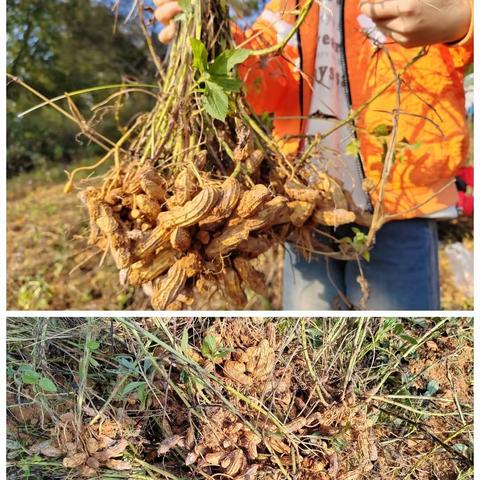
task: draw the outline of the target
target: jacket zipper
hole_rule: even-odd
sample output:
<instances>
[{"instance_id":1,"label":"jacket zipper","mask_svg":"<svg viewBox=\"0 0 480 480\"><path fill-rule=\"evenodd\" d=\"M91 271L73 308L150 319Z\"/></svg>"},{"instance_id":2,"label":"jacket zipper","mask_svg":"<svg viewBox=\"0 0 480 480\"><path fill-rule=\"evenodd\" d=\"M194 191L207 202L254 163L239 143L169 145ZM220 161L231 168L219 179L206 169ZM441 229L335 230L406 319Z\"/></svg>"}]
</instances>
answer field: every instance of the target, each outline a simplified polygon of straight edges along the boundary
<instances>
[{"instance_id":1,"label":"jacket zipper","mask_svg":"<svg viewBox=\"0 0 480 480\"><path fill-rule=\"evenodd\" d=\"M351 110L352 104L352 100L348 72L346 57L345 19L345 0L342 0L341 9L341 41L341 62L345 80L344 85L349 112ZM355 164L357 176L362 182L366 177L362 161L360 155L357 153ZM366 200L366 209L368 212L372 212L372 204L370 195L363 190L363 185L361 185L362 191ZM358 141L358 138L354 127L352 127L353 138Z\"/></svg>"},{"instance_id":2,"label":"jacket zipper","mask_svg":"<svg viewBox=\"0 0 480 480\"><path fill-rule=\"evenodd\" d=\"M300 117L301 115L300 124L300 132L303 132L306 122L304 118L303 119L304 113L304 83L303 76L300 74L299 96L300 108ZM296 33L298 47L299 59L299 67L301 73L303 70L303 51L301 33L299 28ZM304 147L304 139L302 136L300 143L300 151L302 151ZM300 9L300 0L296 0L296 9L299 13ZM297 17L301 14L297 13Z\"/></svg>"}]
</instances>

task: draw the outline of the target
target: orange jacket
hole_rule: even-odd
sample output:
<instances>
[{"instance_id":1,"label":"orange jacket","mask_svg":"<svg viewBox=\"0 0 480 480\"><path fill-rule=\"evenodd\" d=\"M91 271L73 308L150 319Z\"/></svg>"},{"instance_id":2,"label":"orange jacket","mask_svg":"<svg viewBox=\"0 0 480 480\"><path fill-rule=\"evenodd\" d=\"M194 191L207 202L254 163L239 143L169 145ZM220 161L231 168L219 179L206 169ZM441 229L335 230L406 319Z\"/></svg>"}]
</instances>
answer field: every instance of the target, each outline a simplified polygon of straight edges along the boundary
<instances>
[{"instance_id":1,"label":"orange jacket","mask_svg":"<svg viewBox=\"0 0 480 480\"><path fill-rule=\"evenodd\" d=\"M384 212L401 219L424 216L456 204L458 198L455 186L448 184L465 161L469 145L469 135L464 108L463 74L465 66L473 61L473 19L472 26L466 39L453 46L440 44L431 46L427 54L406 71L401 94L401 110L408 113L400 116L398 140L406 141L416 148L406 149L395 161L387 187L383 205ZM291 39L281 55L272 55L267 58L250 57L240 68L240 74L245 82L248 101L257 113L271 112L278 117L291 117L274 119L274 135L286 153L296 153L300 147L298 135L304 132L306 122L297 117L309 114L318 35L319 5L315 2L298 33ZM360 107L392 80L393 76L385 54L376 54L374 45L366 38L357 20L360 14L358 0L344 0L344 43L352 109ZM360 143L360 156L366 176L377 186L381 176L383 147L379 138L370 133L381 124L392 125L392 115L388 113L396 108L395 86L392 86L365 109L356 120L357 137ZM244 33L236 29L235 34L237 42L248 48L256 49L278 44L291 30L297 19L299 8L306 0L272 0L253 27ZM399 70L420 50L404 48L397 44L389 44L388 49L396 66ZM371 194L374 203L378 194L375 189Z\"/></svg>"}]
</instances>

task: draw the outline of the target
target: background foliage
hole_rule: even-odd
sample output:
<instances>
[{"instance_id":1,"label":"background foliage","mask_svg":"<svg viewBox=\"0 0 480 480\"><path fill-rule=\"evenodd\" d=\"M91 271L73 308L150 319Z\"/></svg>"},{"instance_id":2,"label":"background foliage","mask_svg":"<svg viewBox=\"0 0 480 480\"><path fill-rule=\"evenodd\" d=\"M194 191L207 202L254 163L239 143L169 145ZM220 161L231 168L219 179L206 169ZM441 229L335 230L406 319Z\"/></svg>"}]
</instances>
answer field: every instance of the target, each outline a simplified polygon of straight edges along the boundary
<instances>
[{"instance_id":1,"label":"background foliage","mask_svg":"<svg viewBox=\"0 0 480 480\"><path fill-rule=\"evenodd\" d=\"M8 72L18 77L49 98L77 90L96 86L121 83L122 79L151 83L155 77L154 68L137 21L123 22L135 2L128 0L121 2L109 0L7 0L7 62ZM7 163L9 176L37 167L48 168L48 162L66 164L74 160L94 155L97 151L94 145L90 145L84 138L77 136L78 128L50 108L43 108L21 118L17 115L38 103L38 99L18 85L10 84L7 91L8 142ZM146 96L137 94L123 105L122 114L124 122L137 112L148 110L151 102ZM239 16L250 15L265 2L255 0L231 2L234 13ZM89 108L107 95L103 94L87 94L75 99L83 115L89 116ZM97 126L103 134L113 139L119 135L113 115L107 114ZM152 31L152 41L159 54L163 57L166 50L156 39L156 26Z\"/></svg>"},{"instance_id":2,"label":"background foliage","mask_svg":"<svg viewBox=\"0 0 480 480\"><path fill-rule=\"evenodd\" d=\"M135 22L125 23L119 20L114 31L114 14L107 5L88 0L7 0L7 35L8 44L7 63L9 73L15 75L49 98L68 92L100 85L120 83L123 77L144 82L153 81L153 68L149 61L142 34ZM45 162L51 161L67 163L76 157L90 155L95 151L93 145L86 145L84 140L76 137L77 127L49 108L40 109L20 119L16 115L38 103L38 99L19 86L11 84L7 92L8 138L8 171L9 175L37 166L44 166ZM97 94L78 97L78 105L84 115L99 98ZM135 110L147 108L146 98L137 96L134 105L127 105L124 111L125 117L131 116ZM102 132L111 137L116 136L113 116L107 116L102 123Z\"/></svg>"}]
</instances>

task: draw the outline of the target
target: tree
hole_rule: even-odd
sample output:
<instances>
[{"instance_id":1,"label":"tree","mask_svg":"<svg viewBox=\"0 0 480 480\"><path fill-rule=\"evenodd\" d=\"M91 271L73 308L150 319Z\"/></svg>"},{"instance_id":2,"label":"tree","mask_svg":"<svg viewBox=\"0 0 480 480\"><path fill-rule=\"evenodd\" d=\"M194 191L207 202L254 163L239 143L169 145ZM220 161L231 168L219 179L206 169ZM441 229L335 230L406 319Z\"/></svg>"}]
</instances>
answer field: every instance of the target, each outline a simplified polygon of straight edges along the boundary
<instances>
[{"instance_id":1,"label":"tree","mask_svg":"<svg viewBox=\"0 0 480 480\"><path fill-rule=\"evenodd\" d=\"M49 98L68 92L95 86L121 83L123 77L151 83L154 79L154 70L139 26L135 22L124 24L120 19L114 32L115 14L105 4L88 0L7 0L7 70ZM17 118L17 114L36 104L39 100L12 82L7 90L8 148L8 169L9 175L42 163L47 160L64 161L91 153L86 151L85 146L75 141L76 127L61 116L47 107L37 111L21 119ZM90 107L106 94L91 94L75 98L80 110L88 116ZM135 110L148 108L149 103L147 97L135 97L135 101L126 106L124 116L132 115ZM116 135L113 117L103 119L102 128L111 135Z\"/></svg>"}]
</instances>

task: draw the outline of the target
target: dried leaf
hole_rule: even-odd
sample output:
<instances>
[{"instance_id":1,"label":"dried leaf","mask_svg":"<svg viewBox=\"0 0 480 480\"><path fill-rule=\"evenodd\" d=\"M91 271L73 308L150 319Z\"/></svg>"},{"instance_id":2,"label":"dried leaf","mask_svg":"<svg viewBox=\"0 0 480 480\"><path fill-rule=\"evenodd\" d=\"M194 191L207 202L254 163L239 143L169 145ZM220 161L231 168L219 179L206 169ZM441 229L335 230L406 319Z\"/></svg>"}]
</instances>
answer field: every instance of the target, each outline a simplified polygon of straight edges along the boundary
<instances>
[{"instance_id":1,"label":"dried leaf","mask_svg":"<svg viewBox=\"0 0 480 480\"><path fill-rule=\"evenodd\" d=\"M46 440L33 445L30 449L31 454L41 454L48 457L55 458L62 456L63 451L54 444L52 439Z\"/></svg>"},{"instance_id":2,"label":"dried leaf","mask_svg":"<svg viewBox=\"0 0 480 480\"><path fill-rule=\"evenodd\" d=\"M162 441L159 445L157 450L157 454L160 455L164 455L177 446L183 439L183 437L179 435L174 435L172 436L167 438Z\"/></svg>"},{"instance_id":3,"label":"dried leaf","mask_svg":"<svg viewBox=\"0 0 480 480\"><path fill-rule=\"evenodd\" d=\"M194 464L197 460L199 456L199 454L195 452L189 452L185 459L185 465L188 466Z\"/></svg>"},{"instance_id":4,"label":"dried leaf","mask_svg":"<svg viewBox=\"0 0 480 480\"><path fill-rule=\"evenodd\" d=\"M95 458L102 462L107 460L113 457L116 457L120 455L125 451L128 446L128 441L125 439L121 439L115 444L102 451L96 453Z\"/></svg>"}]
</instances>

